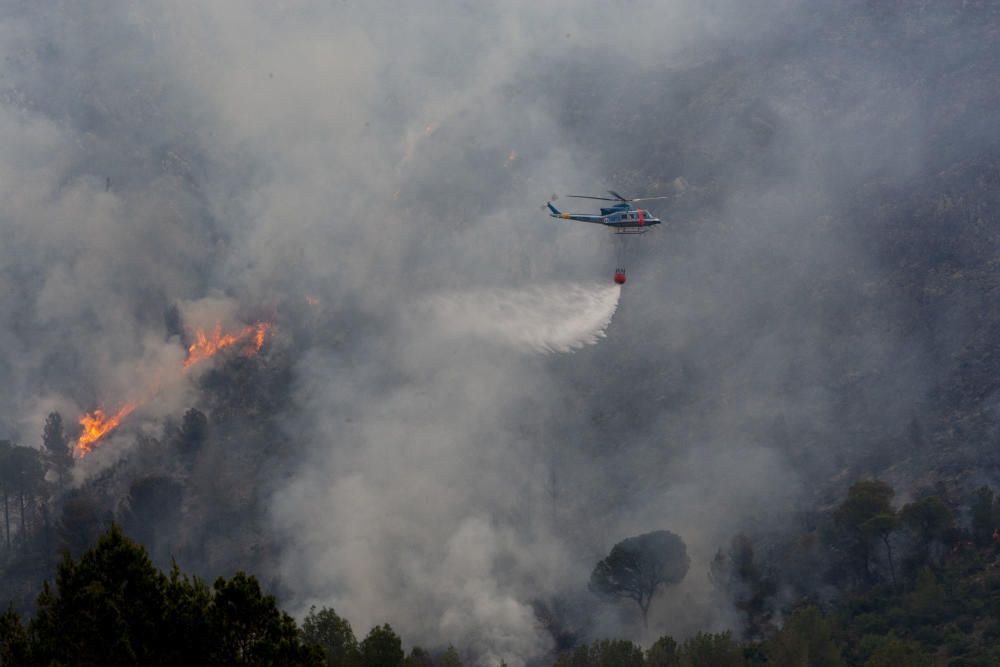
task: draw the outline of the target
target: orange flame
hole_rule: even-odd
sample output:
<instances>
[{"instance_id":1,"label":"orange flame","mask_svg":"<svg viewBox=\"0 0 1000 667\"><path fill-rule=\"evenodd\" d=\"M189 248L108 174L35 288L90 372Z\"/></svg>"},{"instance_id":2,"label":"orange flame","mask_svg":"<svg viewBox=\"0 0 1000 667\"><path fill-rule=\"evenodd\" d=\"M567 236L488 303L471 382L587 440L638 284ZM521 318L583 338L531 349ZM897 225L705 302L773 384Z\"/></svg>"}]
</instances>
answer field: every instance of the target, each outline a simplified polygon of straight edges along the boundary
<instances>
[{"instance_id":1,"label":"orange flame","mask_svg":"<svg viewBox=\"0 0 1000 667\"><path fill-rule=\"evenodd\" d=\"M77 448L81 458L87 455L93 450L95 443L112 430L118 427L122 419L132 412L139 405L136 403L127 403L112 416L108 418L102 409L95 409L93 414L88 413L81 417L79 423L83 428L83 432L77 441Z\"/></svg>"},{"instance_id":2,"label":"orange flame","mask_svg":"<svg viewBox=\"0 0 1000 667\"><path fill-rule=\"evenodd\" d=\"M270 327L270 323L263 322L248 326L237 332L232 334L222 334L221 323L217 323L210 335L206 335L204 330L198 329L195 333L195 341L188 347L188 356L182 365L187 368L214 355L220 351L238 343L253 335L255 348L252 352L257 353L263 345L266 333Z\"/></svg>"},{"instance_id":3,"label":"orange flame","mask_svg":"<svg viewBox=\"0 0 1000 667\"><path fill-rule=\"evenodd\" d=\"M259 352L262 347L271 324L267 322L260 322L246 327L237 332L229 334L222 334L221 322L215 325L210 336L200 329L195 331L195 341L188 347L188 356L183 363L183 370L213 356L220 351L244 341L248 341L247 352L251 356ZM78 454L82 458L92 452L98 442L110 432L118 427L123 419L136 409L143 402L136 400L126 404L109 418L100 407L92 413L86 413L80 418L79 422L83 430L76 444ZM149 388L145 394L147 400L157 391L158 381Z\"/></svg>"}]
</instances>

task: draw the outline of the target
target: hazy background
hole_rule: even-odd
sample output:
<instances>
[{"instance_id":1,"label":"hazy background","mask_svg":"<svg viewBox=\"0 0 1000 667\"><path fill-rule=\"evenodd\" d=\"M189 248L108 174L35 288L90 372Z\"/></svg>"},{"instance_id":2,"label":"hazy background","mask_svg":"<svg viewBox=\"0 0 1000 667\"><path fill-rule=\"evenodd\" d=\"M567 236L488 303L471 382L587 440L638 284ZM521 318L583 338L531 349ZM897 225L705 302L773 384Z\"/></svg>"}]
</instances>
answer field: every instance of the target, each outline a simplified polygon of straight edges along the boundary
<instances>
[{"instance_id":1,"label":"hazy background","mask_svg":"<svg viewBox=\"0 0 1000 667\"><path fill-rule=\"evenodd\" d=\"M913 210L940 210L949 170L973 168L977 156L996 150L988 3L960 11L920 2L8 2L0 15L0 426L11 438L38 445L45 414L57 408L70 423L97 405L116 406L185 357L170 311L187 327L272 319L278 323L259 369L221 375L209 369L157 386L157 394L79 472L81 483L127 457L128 474L168 473L183 481L187 495L161 555L185 553L182 565L215 575L248 566L278 589L283 605L302 614L311 604L334 606L359 631L388 620L407 640L432 646L455 645L484 664L521 664L554 649L558 636L631 635L642 638L739 627L706 576L713 552L737 531L766 535L796 526L847 471L884 472L900 453L932 457L928 421L957 355L975 334L978 287L935 289L916 257L951 275L963 264L987 261L993 237L944 235ZM585 590L592 566L618 539L668 528L684 537L693 567L682 584L654 605L648 637L640 635L631 609L600 604ZM554 221L538 208L555 193L562 208L589 210L565 195L613 189L636 196L677 195L649 208L669 223L627 243L629 282L621 292L609 285L618 258L615 239L595 226ZM219 425L214 449L183 473L152 444L163 424L201 406ZM266 429L210 407L250 386L275 386ZM227 495L229 514L213 510L210 492ZM568 335L563 328L573 312L584 322Z\"/></svg>"}]
</instances>

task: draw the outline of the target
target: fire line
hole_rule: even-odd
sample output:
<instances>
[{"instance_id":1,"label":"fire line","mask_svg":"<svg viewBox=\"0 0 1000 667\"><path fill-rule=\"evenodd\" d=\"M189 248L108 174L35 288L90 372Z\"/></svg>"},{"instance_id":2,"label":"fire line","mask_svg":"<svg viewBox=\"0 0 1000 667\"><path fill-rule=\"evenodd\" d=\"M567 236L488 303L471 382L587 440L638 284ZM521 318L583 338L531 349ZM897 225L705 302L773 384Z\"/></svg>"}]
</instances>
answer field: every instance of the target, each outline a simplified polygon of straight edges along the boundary
<instances>
[{"instance_id":1,"label":"fire line","mask_svg":"<svg viewBox=\"0 0 1000 667\"><path fill-rule=\"evenodd\" d=\"M191 367L215 355L223 350L241 343L246 343L246 353L250 356L256 355L263 346L267 333L272 325L268 322L259 322L248 326L234 333L223 334L221 323L217 323L210 333L198 328L194 333L194 341L188 348L188 353L180 372L184 373ZM80 458L87 456L106 435L116 429L124 419L145 401L134 400L127 403L111 416L107 415L102 408L97 408L91 413L85 413L79 420L82 431L75 447ZM146 391L147 398L156 392L154 384L154 391Z\"/></svg>"}]
</instances>

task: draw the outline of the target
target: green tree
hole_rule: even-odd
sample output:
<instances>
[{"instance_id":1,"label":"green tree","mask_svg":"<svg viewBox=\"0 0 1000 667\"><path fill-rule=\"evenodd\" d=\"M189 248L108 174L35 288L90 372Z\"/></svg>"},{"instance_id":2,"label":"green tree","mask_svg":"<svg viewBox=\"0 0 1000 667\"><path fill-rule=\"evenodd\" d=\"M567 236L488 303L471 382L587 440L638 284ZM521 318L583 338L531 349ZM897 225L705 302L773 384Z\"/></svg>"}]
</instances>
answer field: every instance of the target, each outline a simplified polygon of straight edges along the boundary
<instances>
[{"instance_id":1,"label":"green tree","mask_svg":"<svg viewBox=\"0 0 1000 667\"><path fill-rule=\"evenodd\" d=\"M679 647L676 641L671 637L666 635L661 637L647 650L645 663L646 667L678 667L680 663Z\"/></svg>"},{"instance_id":2,"label":"green tree","mask_svg":"<svg viewBox=\"0 0 1000 667\"><path fill-rule=\"evenodd\" d=\"M579 646L572 653L561 656L556 663L556 667L645 667L645 661L642 649L628 640L618 640L606 639L594 641L592 644Z\"/></svg>"},{"instance_id":3,"label":"green tree","mask_svg":"<svg viewBox=\"0 0 1000 667\"><path fill-rule=\"evenodd\" d=\"M37 601L36 612L25 633L13 611L0 617L0 664L99 666L200 664L262 666L322 666L323 662L321 649L303 643L293 619L278 609L273 597L262 592L255 578L239 573L229 581L219 578L212 591L199 580L187 578L174 566L169 577L157 570L143 547L125 537L115 524L76 562L67 551L58 567L54 586L45 583Z\"/></svg>"},{"instance_id":4,"label":"green tree","mask_svg":"<svg viewBox=\"0 0 1000 667\"><path fill-rule=\"evenodd\" d=\"M122 517L122 521L129 534L142 543L158 559L169 553L170 538L174 536L181 519L181 504L183 496L183 487L175 480L162 475L149 475L136 480L129 486L128 506Z\"/></svg>"},{"instance_id":5,"label":"green tree","mask_svg":"<svg viewBox=\"0 0 1000 667\"><path fill-rule=\"evenodd\" d=\"M904 598L904 607L910 616L911 620L917 623L933 623L948 612L946 591L930 568L925 567L918 575L914 589Z\"/></svg>"},{"instance_id":6,"label":"green tree","mask_svg":"<svg viewBox=\"0 0 1000 667\"><path fill-rule=\"evenodd\" d=\"M0 441L0 494L3 503L4 539L5 546L9 550L12 543L11 511L16 510L19 525L18 536L22 544L26 545L29 537L27 522L29 511L33 512L35 505L35 498L44 491L44 467L41 462L38 450L28 447L15 445L8 441Z\"/></svg>"},{"instance_id":7,"label":"green tree","mask_svg":"<svg viewBox=\"0 0 1000 667\"><path fill-rule=\"evenodd\" d=\"M862 524L862 529L865 533L881 540L885 547L889 566L892 584L896 585L895 569L891 539L891 535L901 526L901 521L898 515L893 511L877 514L877 515L869 519Z\"/></svg>"},{"instance_id":8,"label":"green tree","mask_svg":"<svg viewBox=\"0 0 1000 667\"><path fill-rule=\"evenodd\" d=\"M766 653L770 663L791 667L840 667L846 664L834 639L829 623L816 607L807 607L790 616L782 628L766 644Z\"/></svg>"},{"instance_id":9,"label":"green tree","mask_svg":"<svg viewBox=\"0 0 1000 667\"><path fill-rule=\"evenodd\" d=\"M729 631L722 633L705 633L701 632L685 641L680 650L680 667L743 667L746 663L742 647L732 637Z\"/></svg>"},{"instance_id":10,"label":"green tree","mask_svg":"<svg viewBox=\"0 0 1000 667\"><path fill-rule=\"evenodd\" d=\"M35 657L41 664L108 665L163 664L159 661L164 652L160 631L163 619L162 576L153 566L143 548L125 537L114 524L98 541L96 547L84 553L76 563L67 551L58 567L55 590L46 585L37 602L37 612L30 625Z\"/></svg>"},{"instance_id":11,"label":"green tree","mask_svg":"<svg viewBox=\"0 0 1000 667\"><path fill-rule=\"evenodd\" d=\"M20 530L20 540L26 545L29 537L27 522L28 513L34 513L36 498L44 493L45 483L44 478L45 470L38 450L32 447L20 446L13 446L10 451L8 462L12 487L16 493L19 510Z\"/></svg>"},{"instance_id":12,"label":"green tree","mask_svg":"<svg viewBox=\"0 0 1000 667\"><path fill-rule=\"evenodd\" d=\"M660 530L625 539L614 546L609 555L595 566L590 579L590 590L603 596L624 598L634 600L640 608L644 624L647 624L648 610L653 598L662 586L675 584L681 581L687 573L690 563L683 540L671 531Z\"/></svg>"},{"instance_id":13,"label":"green tree","mask_svg":"<svg viewBox=\"0 0 1000 667\"><path fill-rule=\"evenodd\" d=\"M414 646L409 654L404 661L404 667L435 667L434 658L425 650L418 646Z\"/></svg>"},{"instance_id":14,"label":"green tree","mask_svg":"<svg viewBox=\"0 0 1000 667\"><path fill-rule=\"evenodd\" d=\"M351 667L358 664L360 657L358 643L349 622L337 615L333 609L321 608L318 612L315 607L311 607L309 613L303 621L302 634L306 642L319 646L323 649L327 667Z\"/></svg>"},{"instance_id":15,"label":"green tree","mask_svg":"<svg viewBox=\"0 0 1000 667\"><path fill-rule=\"evenodd\" d=\"M936 542L943 542L954 529L954 518L951 511L938 496L929 496L908 504L901 509L900 516L903 524L915 538L918 552L918 562L922 564L928 560L931 546Z\"/></svg>"},{"instance_id":16,"label":"green tree","mask_svg":"<svg viewBox=\"0 0 1000 667\"><path fill-rule=\"evenodd\" d=\"M862 580L870 582L872 575L871 571L872 547L874 540L892 529L895 515L891 502L894 492L891 486L879 480L864 480L851 485L846 500L833 512L834 523L839 528L842 542L850 559L854 562L856 570ZM894 570L890 555L890 569Z\"/></svg>"},{"instance_id":17,"label":"green tree","mask_svg":"<svg viewBox=\"0 0 1000 667\"><path fill-rule=\"evenodd\" d=\"M213 665L233 666L322 664L320 650L301 644L299 631L292 617L278 609L275 597L263 593L256 578L238 571L230 580L218 578L213 587L214 594L209 614L210 625L216 645L211 661Z\"/></svg>"},{"instance_id":18,"label":"green tree","mask_svg":"<svg viewBox=\"0 0 1000 667\"><path fill-rule=\"evenodd\" d=\"M50 465L56 472L57 482L60 486L64 486L69 482L74 462L73 453L69 444L69 440L65 432L62 417L58 412L51 412L47 418L43 430L43 447L45 451Z\"/></svg>"},{"instance_id":19,"label":"green tree","mask_svg":"<svg viewBox=\"0 0 1000 667\"><path fill-rule=\"evenodd\" d=\"M590 648L587 644L576 647L571 653L565 653L558 657L554 667L591 667L590 658Z\"/></svg>"},{"instance_id":20,"label":"green tree","mask_svg":"<svg viewBox=\"0 0 1000 667\"><path fill-rule=\"evenodd\" d=\"M447 650L437 659L437 667L463 667L463 663L457 651L453 646L449 646Z\"/></svg>"},{"instance_id":21,"label":"green tree","mask_svg":"<svg viewBox=\"0 0 1000 667\"><path fill-rule=\"evenodd\" d=\"M383 625L374 627L360 644L360 653L364 667L399 667L403 664L404 654L401 641L388 623Z\"/></svg>"},{"instance_id":22,"label":"green tree","mask_svg":"<svg viewBox=\"0 0 1000 667\"><path fill-rule=\"evenodd\" d=\"M644 667L644 657L642 649L628 640L616 640L606 639L593 642L590 647L590 667Z\"/></svg>"},{"instance_id":23,"label":"green tree","mask_svg":"<svg viewBox=\"0 0 1000 667\"><path fill-rule=\"evenodd\" d=\"M905 642L891 635L882 642L865 663L865 667L928 667L932 664L931 659L920 650L919 646L909 642Z\"/></svg>"},{"instance_id":24,"label":"green tree","mask_svg":"<svg viewBox=\"0 0 1000 667\"><path fill-rule=\"evenodd\" d=\"M197 664L202 661L215 650L216 637L211 626L209 615L212 604L212 591L201 579L191 578L181 573L176 563L173 563L170 574L163 582L163 593L164 617L160 630L166 652L164 664Z\"/></svg>"},{"instance_id":25,"label":"green tree","mask_svg":"<svg viewBox=\"0 0 1000 667\"><path fill-rule=\"evenodd\" d=\"M765 611L767 598L775 592L774 584L766 578L756 561L752 541L745 535L739 534L733 538L727 551L719 549L710 565L710 577L715 586L732 600L736 608L745 613L749 633L755 635L761 632L761 618Z\"/></svg>"},{"instance_id":26,"label":"green tree","mask_svg":"<svg viewBox=\"0 0 1000 667\"><path fill-rule=\"evenodd\" d=\"M30 663L30 647L28 635L18 615L11 606L7 611L0 615L0 666L11 666L26 665Z\"/></svg>"},{"instance_id":27,"label":"green tree","mask_svg":"<svg viewBox=\"0 0 1000 667\"><path fill-rule=\"evenodd\" d=\"M81 553L97 541L101 534L107 528L106 517L102 515L101 509L97 501L87 492L83 490L75 490L67 492L62 505L62 514L59 521L59 533L64 547L69 549L71 553Z\"/></svg>"}]
</instances>

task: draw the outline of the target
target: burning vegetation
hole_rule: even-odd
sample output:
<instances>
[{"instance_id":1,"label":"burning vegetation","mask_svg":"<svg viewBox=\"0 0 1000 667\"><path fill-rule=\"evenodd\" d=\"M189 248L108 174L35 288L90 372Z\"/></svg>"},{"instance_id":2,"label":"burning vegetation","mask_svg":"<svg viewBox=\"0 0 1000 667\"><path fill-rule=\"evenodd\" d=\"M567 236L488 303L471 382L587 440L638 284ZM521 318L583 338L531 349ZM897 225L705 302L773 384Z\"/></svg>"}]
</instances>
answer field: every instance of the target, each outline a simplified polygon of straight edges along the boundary
<instances>
[{"instance_id":1,"label":"burning vegetation","mask_svg":"<svg viewBox=\"0 0 1000 667\"><path fill-rule=\"evenodd\" d=\"M209 335L202 329L195 330L195 340L188 348L188 357L183 364L184 368L188 368L214 355L224 349L238 344L252 338L252 346L247 346L247 354L252 356L258 352L263 345L266 334L271 325L265 322L246 326L236 333L222 334L221 323L217 323Z\"/></svg>"},{"instance_id":2,"label":"burning vegetation","mask_svg":"<svg viewBox=\"0 0 1000 667\"><path fill-rule=\"evenodd\" d=\"M240 331L223 334L221 323L217 323L209 333L202 329L195 329L194 340L188 347L188 355L183 363L182 372L228 348L243 344L244 352L247 356L255 356L262 348L268 332L272 325L268 322L260 322L243 327ZM78 421L83 430L77 441L76 448L77 455L82 458L91 453L99 441L120 425L121 421L141 405L143 401L130 401L109 417L102 408L95 409L92 413L86 413ZM147 395L155 393L150 391Z\"/></svg>"},{"instance_id":3,"label":"burning vegetation","mask_svg":"<svg viewBox=\"0 0 1000 667\"><path fill-rule=\"evenodd\" d=\"M101 408L95 409L93 413L86 413L79 420L83 431L77 442L77 450L81 458L90 453L96 443L108 433L118 427L123 419L137 407L139 403L127 403L112 416L108 417Z\"/></svg>"}]
</instances>

